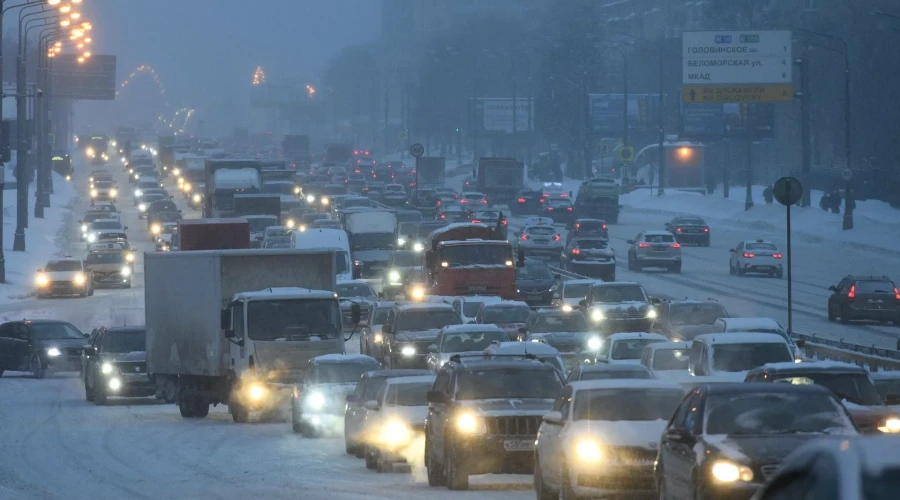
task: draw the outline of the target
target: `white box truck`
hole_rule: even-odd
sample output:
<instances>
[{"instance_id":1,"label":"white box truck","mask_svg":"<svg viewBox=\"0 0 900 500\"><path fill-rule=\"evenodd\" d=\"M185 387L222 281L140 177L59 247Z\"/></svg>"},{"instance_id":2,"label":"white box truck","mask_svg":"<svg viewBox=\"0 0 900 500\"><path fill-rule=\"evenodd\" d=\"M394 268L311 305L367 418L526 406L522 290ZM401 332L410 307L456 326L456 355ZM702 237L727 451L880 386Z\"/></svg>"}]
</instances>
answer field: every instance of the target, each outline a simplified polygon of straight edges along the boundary
<instances>
[{"instance_id":1,"label":"white box truck","mask_svg":"<svg viewBox=\"0 0 900 500\"><path fill-rule=\"evenodd\" d=\"M246 422L251 411L273 411L289 398L293 385L301 380L310 359L319 355L345 353L340 301L335 293L335 250L209 250L205 251L146 253L145 258L145 304L147 339L147 370L156 387L156 397L178 404L182 417L203 419L208 413L210 405L227 404L235 422Z\"/></svg>"}]
</instances>

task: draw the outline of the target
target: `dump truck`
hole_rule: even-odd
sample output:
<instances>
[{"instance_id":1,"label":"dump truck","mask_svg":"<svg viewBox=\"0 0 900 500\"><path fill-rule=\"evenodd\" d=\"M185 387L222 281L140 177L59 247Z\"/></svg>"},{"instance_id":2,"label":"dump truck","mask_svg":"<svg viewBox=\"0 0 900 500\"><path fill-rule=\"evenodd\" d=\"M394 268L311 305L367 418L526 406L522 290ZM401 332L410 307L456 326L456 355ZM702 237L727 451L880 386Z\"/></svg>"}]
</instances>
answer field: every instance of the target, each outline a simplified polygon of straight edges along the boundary
<instances>
[{"instance_id":1,"label":"dump truck","mask_svg":"<svg viewBox=\"0 0 900 500\"><path fill-rule=\"evenodd\" d=\"M585 181L580 185L575 202L575 208L578 218L594 218L603 220L611 224L617 224L621 206L619 202L620 187L613 178L601 177L596 177Z\"/></svg>"},{"instance_id":2,"label":"dump truck","mask_svg":"<svg viewBox=\"0 0 900 500\"><path fill-rule=\"evenodd\" d=\"M425 242L425 259L426 291L427 295L446 296L477 295L494 295L511 300L517 298L516 281L516 260L513 255L512 246L493 225L477 223L456 223L437 229L429 234Z\"/></svg>"},{"instance_id":3,"label":"dump truck","mask_svg":"<svg viewBox=\"0 0 900 500\"><path fill-rule=\"evenodd\" d=\"M205 418L211 405L226 404L234 422L246 422L253 411L271 414L289 400L294 385L302 380L309 360L320 355L345 353L339 298L335 292L335 254L333 250L214 250L147 253L144 258L147 372L154 386L157 398L176 403L184 418Z\"/></svg>"},{"instance_id":4,"label":"dump truck","mask_svg":"<svg viewBox=\"0 0 900 500\"><path fill-rule=\"evenodd\" d=\"M524 186L524 164L516 159L508 158L480 158L479 161L476 182L477 191L486 194L490 204L505 204L510 206L514 203L516 195Z\"/></svg>"}]
</instances>

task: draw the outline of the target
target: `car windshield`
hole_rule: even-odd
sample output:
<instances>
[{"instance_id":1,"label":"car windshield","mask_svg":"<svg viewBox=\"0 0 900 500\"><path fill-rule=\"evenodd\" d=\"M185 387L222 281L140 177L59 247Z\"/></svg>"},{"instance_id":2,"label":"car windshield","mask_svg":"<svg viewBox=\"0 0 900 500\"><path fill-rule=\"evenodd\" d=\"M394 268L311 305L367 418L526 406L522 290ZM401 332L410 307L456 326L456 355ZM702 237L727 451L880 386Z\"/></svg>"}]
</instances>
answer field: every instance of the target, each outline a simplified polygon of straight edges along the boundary
<instances>
[{"instance_id":1,"label":"car windshield","mask_svg":"<svg viewBox=\"0 0 900 500\"><path fill-rule=\"evenodd\" d=\"M713 368L717 371L734 372L747 371L768 363L787 362L793 361L793 357L786 345L779 343L751 343L720 344L713 346Z\"/></svg>"},{"instance_id":2,"label":"car windshield","mask_svg":"<svg viewBox=\"0 0 900 500\"><path fill-rule=\"evenodd\" d=\"M399 234L408 238L415 236L419 226L420 222L404 222L399 224L398 230L398 234Z\"/></svg>"},{"instance_id":3,"label":"car windshield","mask_svg":"<svg viewBox=\"0 0 900 500\"><path fill-rule=\"evenodd\" d=\"M499 307L486 307L483 316L483 323L493 323L497 324L512 323L526 323L531 311L529 307L525 306L501 306Z\"/></svg>"},{"instance_id":4,"label":"car windshield","mask_svg":"<svg viewBox=\"0 0 900 500\"><path fill-rule=\"evenodd\" d=\"M633 302L646 302L647 298L641 285L618 285L616 286L602 286L593 288L592 298L594 303L610 303Z\"/></svg>"},{"instance_id":5,"label":"car windshield","mask_svg":"<svg viewBox=\"0 0 900 500\"><path fill-rule=\"evenodd\" d=\"M95 181L94 186L95 188L102 189L109 189L113 187L114 187L114 183L111 181Z\"/></svg>"},{"instance_id":6,"label":"car windshield","mask_svg":"<svg viewBox=\"0 0 900 500\"><path fill-rule=\"evenodd\" d=\"M341 298L352 298L357 297L374 298L375 294L372 288L368 284L362 283L337 283L335 290Z\"/></svg>"},{"instance_id":7,"label":"car windshield","mask_svg":"<svg viewBox=\"0 0 900 500\"><path fill-rule=\"evenodd\" d=\"M380 308L376 308L372 317L369 321L370 325L383 325L387 319L392 308L390 307L382 307Z\"/></svg>"},{"instance_id":8,"label":"car windshield","mask_svg":"<svg viewBox=\"0 0 900 500\"><path fill-rule=\"evenodd\" d=\"M495 331L473 332L444 332L443 339L440 348L441 352L461 352L482 351L491 345L492 342L504 342L508 341L506 334L500 331Z\"/></svg>"},{"instance_id":9,"label":"car windshield","mask_svg":"<svg viewBox=\"0 0 900 500\"><path fill-rule=\"evenodd\" d=\"M351 247L353 251L376 250L389 250L393 249L396 242L393 233L361 233L357 234L353 234L351 240Z\"/></svg>"},{"instance_id":10,"label":"car windshield","mask_svg":"<svg viewBox=\"0 0 900 500\"><path fill-rule=\"evenodd\" d=\"M644 241L650 243L675 243L674 235L670 234L645 234L644 237Z\"/></svg>"},{"instance_id":11,"label":"car windshield","mask_svg":"<svg viewBox=\"0 0 900 500\"><path fill-rule=\"evenodd\" d=\"M599 249L601 250L609 248L609 244L607 241L598 239L592 239L588 240L576 240L576 246L581 249Z\"/></svg>"},{"instance_id":12,"label":"car windshield","mask_svg":"<svg viewBox=\"0 0 900 500\"><path fill-rule=\"evenodd\" d=\"M467 301L463 303L462 308L463 313L466 317L471 318L477 314L481 307L483 303L479 301Z\"/></svg>"},{"instance_id":13,"label":"car windshield","mask_svg":"<svg viewBox=\"0 0 900 500\"><path fill-rule=\"evenodd\" d=\"M667 340L650 338L639 338L637 339L622 339L616 340L611 350L611 358L615 360L636 359L640 359L646 346L654 343L667 342Z\"/></svg>"},{"instance_id":14,"label":"car windshield","mask_svg":"<svg viewBox=\"0 0 900 500\"><path fill-rule=\"evenodd\" d=\"M868 406L880 406L884 404L882 399L868 375L861 373L806 373L795 376L777 376L773 378L773 382L787 383L798 385L818 384L831 390L837 398L857 405Z\"/></svg>"},{"instance_id":15,"label":"car windshield","mask_svg":"<svg viewBox=\"0 0 900 500\"><path fill-rule=\"evenodd\" d=\"M331 196L345 194L347 193L346 189L342 186L326 185L321 188L321 192L322 194Z\"/></svg>"},{"instance_id":16,"label":"car windshield","mask_svg":"<svg viewBox=\"0 0 900 500\"><path fill-rule=\"evenodd\" d=\"M63 272L82 271L82 263L79 261L50 261L46 266L43 271L50 272Z\"/></svg>"},{"instance_id":17,"label":"car windshield","mask_svg":"<svg viewBox=\"0 0 900 500\"><path fill-rule=\"evenodd\" d=\"M264 235L268 238L289 238L291 235L291 230L287 228L279 227L271 227L266 229L266 234Z\"/></svg>"},{"instance_id":18,"label":"car windshield","mask_svg":"<svg viewBox=\"0 0 900 500\"><path fill-rule=\"evenodd\" d=\"M542 236L551 236L557 233L554 227L539 226L541 227L530 227L525 230L529 235Z\"/></svg>"},{"instance_id":19,"label":"car windshield","mask_svg":"<svg viewBox=\"0 0 900 500\"><path fill-rule=\"evenodd\" d=\"M578 313L569 313L571 314L537 315L528 329L528 333L544 333L567 332L585 332L590 331L584 316Z\"/></svg>"},{"instance_id":20,"label":"car windshield","mask_svg":"<svg viewBox=\"0 0 900 500\"><path fill-rule=\"evenodd\" d=\"M586 297L589 290L591 286L591 283L576 283L574 284L565 284L563 291L563 298L568 299L576 298L583 299Z\"/></svg>"},{"instance_id":21,"label":"car windshield","mask_svg":"<svg viewBox=\"0 0 900 500\"><path fill-rule=\"evenodd\" d=\"M659 389L629 388L627 389L593 389L576 391L573 406L573 420L578 421L584 420L603 421L642 421L669 420L685 394L679 389Z\"/></svg>"},{"instance_id":22,"label":"car windshield","mask_svg":"<svg viewBox=\"0 0 900 500\"><path fill-rule=\"evenodd\" d=\"M138 188L142 190L147 189L158 189L159 185L158 181L150 180L143 180L138 183ZM144 194L150 194L149 192ZM162 194L160 193L154 193L157 194Z\"/></svg>"},{"instance_id":23,"label":"car windshield","mask_svg":"<svg viewBox=\"0 0 900 500\"><path fill-rule=\"evenodd\" d=\"M894 467L880 467L874 471L869 471L864 469L863 474L859 481L862 486L863 499L867 500L893 500L900 489L900 468Z\"/></svg>"},{"instance_id":24,"label":"car windshield","mask_svg":"<svg viewBox=\"0 0 900 500\"><path fill-rule=\"evenodd\" d=\"M561 383L556 372L552 370L538 370L531 368L499 368L481 370L477 369L465 370L458 375L457 399L462 400L499 399L525 399L529 398L552 399L557 397L561 388Z\"/></svg>"},{"instance_id":25,"label":"car windshield","mask_svg":"<svg viewBox=\"0 0 900 500\"><path fill-rule=\"evenodd\" d=\"M404 186L396 184L389 184L384 187L384 191L387 192L401 192L401 194L404 190Z\"/></svg>"},{"instance_id":26,"label":"car windshield","mask_svg":"<svg viewBox=\"0 0 900 500\"><path fill-rule=\"evenodd\" d=\"M77 339L84 340L84 335L73 326L67 323L30 323L28 327L33 337L41 340L64 339Z\"/></svg>"},{"instance_id":27,"label":"car windshield","mask_svg":"<svg viewBox=\"0 0 900 500\"><path fill-rule=\"evenodd\" d=\"M728 317L727 313L722 305L718 303L687 303L685 304L671 304L669 308L669 320L671 324L676 326L689 325L713 325L717 319Z\"/></svg>"},{"instance_id":28,"label":"car windshield","mask_svg":"<svg viewBox=\"0 0 900 500\"><path fill-rule=\"evenodd\" d=\"M146 351L146 336L144 331L131 331L127 332L107 332L103 337L100 351L108 353L118 353L141 352Z\"/></svg>"},{"instance_id":29,"label":"car windshield","mask_svg":"<svg viewBox=\"0 0 900 500\"><path fill-rule=\"evenodd\" d=\"M773 244L769 243L746 243L744 250L753 250L758 251L760 250L777 251L777 247Z\"/></svg>"},{"instance_id":30,"label":"car windshield","mask_svg":"<svg viewBox=\"0 0 900 500\"><path fill-rule=\"evenodd\" d=\"M327 299L285 299L281 300L256 300L248 302L247 311L248 318L247 322L250 339L268 341L317 340L323 338L338 338L342 330L342 322L339 307L336 301Z\"/></svg>"},{"instance_id":31,"label":"car windshield","mask_svg":"<svg viewBox=\"0 0 900 500\"><path fill-rule=\"evenodd\" d=\"M359 207L373 207L372 202L367 198L353 198L347 199L342 203L342 208Z\"/></svg>"},{"instance_id":32,"label":"car windshield","mask_svg":"<svg viewBox=\"0 0 900 500\"><path fill-rule=\"evenodd\" d=\"M395 251L392 256L392 265L395 267L413 267L419 264L418 259L419 259L418 254L412 251Z\"/></svg>"},{"instance_id":33,"label":"car windshield","mask_svg":"<svg viewBox=\"0 0 900 500\"><path fill-rule=\"evenodd\" d=\"M346 384L358 382L363 373L380 369L380 364L374 363L346 362L348 363L322 363L313 365L310 370L307 376L307 380L312 384Z\"/></svg>"},{"instance_id":34,"label":"car windshield","mask_svg":"<svg viewBox=\"0 0 900 500\"><path fill-rule=\"evenodd\" d=\"M124 259L123 254L118 252L96 252L94 253L89 253L85 261L89 264L110 264L123 263Z\"/></svg>"},{"instance_id":35,"label":"car windshield","mask_svg":"<svg viewBox=\"0 0 900 500\"><path fill-rule=\"evenodd\" d=\"M405 311L398 315L397 324L395 330L398 332L404 331L437 330L445 326L462 324L460 318L454 311L441 309L442 310L431 310Z\"/></svg>"},{"instance_id":36,"label":"car windshield","mask_svg":"<svg viewBox=\"0 0 900 500\"><path fill-rule=\"evenodd\" d=\"M249 227L249 232L254 233L264 232L266 228L277 224L278 222L277 217L261 216L254 216L252 217L244 217L248 221Z\"/></svg>"},{"instance_id":37,"label":"car windshield","mask_svg":"<svg viewBox=\"0 0 900 500\"><path fill-rule=\"evenodd\" d=\"M417 211L413 210L404 210L396 213L397 219L399 223L417 223L421 222L423 217L421 213Z\"/></svg>"},{"instance_id":38,"label":"car windshield","mask_svg":"<svg viewBox=\"0 0 900 500\"><path fill-rule=\"evenodd\" d=\"M142 199L144 203L151 204L155 201L160 201L165 200L165 195L161 194L153 193L143 195Z\"/></svg>"},{"instance_id":39,"label":"car windshield","mask_svg":"<svg viewBox=\"0 0 900 500\"><path fill-rule=\"evenodd\" d=\"M894 283L887 281L855 281L856 293L865 294L885 294L894 293Z\"/></svg>"},{"instance_id":40,"label":"car windshield","mask_svg":"<svg viewBox=\"0 0 900 500\"><path fill-rule=\"evenodd\" d=\"M661 371L670 370L687 370L690 359L690 349L657 349L653 355L652 369Z\"/></svg>"},{"instance_id":41,"label":"car windshield","mask_svg":"<svg viewBox=\"0 0 900 500\"><path fill-rule=\"evenodd\" d=\"M496 244L492 243L476 244L467 243L463 244L452 244L443 246L440 252L439 262L448 262L450 267L489 265L495 266L500 265L506 265L507 262L512 262L512 252L511 247L508 243L504 244Z\"/></svg>"},{"instance_id":42,"label":"car windshield","mask_svg":"<svg viewBox=\"0 0 900 500\"><path fill-rule=\"evenodd\" d=\"M407 383L391 384L384 398L383 406L428 406L427 394L432 388L433 384L430 382L416 382L414 383Z\"/></svg>"},{"instance_id":43,"label":"car windshield","mask_svg":"<svg viewBox=\"0 0 900 500\"><path fill-rule=\"evenodd\" d=\"M550 280L554 279L553 274L549 267L545 263L535 262L526 262L524 267L517 268L516 275L517 280Z\"/></svg>"},{"instance_id":44,"label":"car windshield","mask_svg":"<svg viewBox=\"0 0 900 500\"><path fill-rule=\"evenodd\" d=\"M280 194L289 195L294 194L295 187L293 183L281 182L271 182L263 184L263 192L269 194Z\"/></svg>"},{"instance_id":45,"label":"car windshield","mask_svg":"<svg viewBox=\"0 0 900 500\"><path fill-rule=\"evenodd\" d=\"M91 225L92 229L119 229L122 227L119 221L109 221L95 220Z\"/></svg>"},{"instance_id":46,"label":"car windshield","mask_svg":"<svg viewBox=\"0 0 900 500\"><path fill-rule=\"evenodd\" d=\"M623 379L652 379L654 378L649 371L642 367L636 366L634 369L618 370L594 370L582 372L579 380L600 380Z\"/></svg>"},{"instance_id":47,"label":"car windshield","mask_svg":"<svg viewBox=\"0 0 900 500\"><path fill-rule=\"evenodd\" d=\"M328 219L330 217L326 214L320 213L306 213L301 216L301 222L308 224L318 220Z\"/></svg>"},{"instance_id":48,"label":"car windshield","mask_svg":"<svg viewBox=\"0 0 900 500\"><path fill-rule=\"evenodd\" d=\"M736 392L729 394L711 394L706 405L706 433L717 435L753 435L846 432L853 432L853 426L844 409L828 395L820 393L760 392Z\"/></svg>"}]
</instances>

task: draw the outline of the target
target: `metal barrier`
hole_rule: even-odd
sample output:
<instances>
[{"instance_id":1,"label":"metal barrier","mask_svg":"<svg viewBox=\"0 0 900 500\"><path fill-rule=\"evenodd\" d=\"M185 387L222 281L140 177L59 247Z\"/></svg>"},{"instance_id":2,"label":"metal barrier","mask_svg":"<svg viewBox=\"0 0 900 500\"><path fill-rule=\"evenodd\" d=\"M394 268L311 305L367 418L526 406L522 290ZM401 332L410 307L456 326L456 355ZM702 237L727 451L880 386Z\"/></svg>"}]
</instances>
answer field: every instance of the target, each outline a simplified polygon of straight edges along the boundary
<instances>
[{"instance_id":1,"label":"metal barrier","mask_svg":"<svg viewBox=\"0 0 900 500\"><path fill-rule=\"evenodd\" d=\"M801 348L809 360L828 360L846 362L861 366L873 372L882 371L891 371L900 370L900 351L860 345L820 338L814 335L796 334L791 335L797 341L803 340Z\"/></svg>"}]
</instances>

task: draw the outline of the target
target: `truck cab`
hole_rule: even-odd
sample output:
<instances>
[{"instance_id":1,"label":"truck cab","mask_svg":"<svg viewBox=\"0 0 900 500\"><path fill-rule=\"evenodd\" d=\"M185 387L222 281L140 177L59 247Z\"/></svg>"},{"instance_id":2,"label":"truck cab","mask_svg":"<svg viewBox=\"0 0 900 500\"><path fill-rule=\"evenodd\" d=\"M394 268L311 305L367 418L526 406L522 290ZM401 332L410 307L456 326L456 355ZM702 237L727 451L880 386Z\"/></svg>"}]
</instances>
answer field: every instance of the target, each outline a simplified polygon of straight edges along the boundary
<instances>
[{"instance_id":1,"label":"truck cab","mask_svg":"<svg viewBox=\"0 0 900 500\"><path fill-rule=\"evenodd\" d=\"M430 295L448 296L471 295L497 295L506 299L516 299L516 265L511 245L507 240L501 238L493 228L485 224L457 223L435 230L427 238L424 246L426 278L427 284L431 289Z\"/></svg>"}]
</instances>

